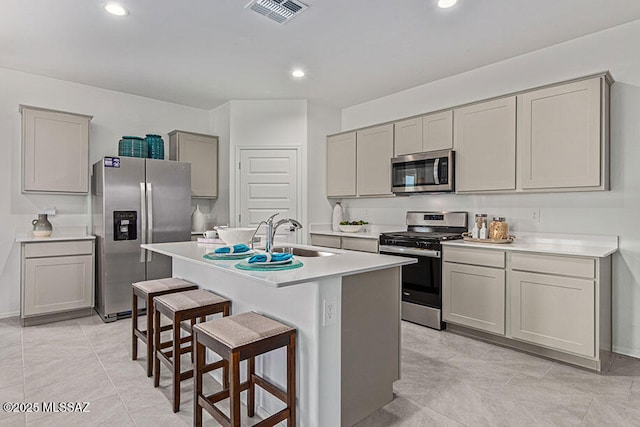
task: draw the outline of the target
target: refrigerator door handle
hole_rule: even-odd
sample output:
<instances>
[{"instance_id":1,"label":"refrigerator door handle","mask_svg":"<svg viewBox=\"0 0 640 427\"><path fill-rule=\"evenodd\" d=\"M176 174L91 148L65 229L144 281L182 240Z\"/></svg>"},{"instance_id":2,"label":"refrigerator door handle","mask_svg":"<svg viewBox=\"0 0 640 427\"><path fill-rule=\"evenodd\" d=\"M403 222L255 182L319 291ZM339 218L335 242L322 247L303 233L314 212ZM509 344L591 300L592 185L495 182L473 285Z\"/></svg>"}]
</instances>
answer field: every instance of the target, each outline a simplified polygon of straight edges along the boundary
<instances>
[{"instance_id":1,"label":"refrigerator door handle","mask_svg":"<svg viewBox=\"0 0 640 427\"><path fill-rule=\"evenodd\" d=\"M147 243L153 243L153 198L152 187L151 183L147 182L146 184L147 206L147 224L148 222L147 231ZM147 262L152 261L152 251L147 251Z\"/></svg>"},{"instance_id":2,"label":"refrigerator door handle","mask_svg":"<svg viewBox=\"0 0 640 427\"><path fill-rule=\"evenodd\" d=\"M146 221L147 217L146 208L146 200L145 183L141 182L140 185L140 199L141 203L140 210L140 226L141 234L140 232L141 240L141 244L146 244L146 232L147 226ZM141 248L140 251L140 263L144 263L146 250Z\"/></svg>"}]
</instances>

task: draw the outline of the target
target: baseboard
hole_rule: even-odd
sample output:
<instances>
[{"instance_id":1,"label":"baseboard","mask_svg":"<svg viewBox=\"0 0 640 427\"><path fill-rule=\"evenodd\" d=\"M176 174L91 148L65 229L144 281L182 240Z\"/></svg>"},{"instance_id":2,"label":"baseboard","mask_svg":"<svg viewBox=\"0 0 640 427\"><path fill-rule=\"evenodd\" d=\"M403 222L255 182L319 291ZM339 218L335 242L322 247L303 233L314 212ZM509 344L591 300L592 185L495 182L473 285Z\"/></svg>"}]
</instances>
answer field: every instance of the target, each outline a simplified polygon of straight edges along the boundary
<instances>
[{"instance_id":1,"label":"baseboard","mask_svg":"<svg viewBox=\"0 0 640 427\"><path fill-rule=\"evenodd\" d=\"M14 312L0 313L0 319L1 319L20 316L20 311L16 311Z\"/></svg>"}]
</instances>

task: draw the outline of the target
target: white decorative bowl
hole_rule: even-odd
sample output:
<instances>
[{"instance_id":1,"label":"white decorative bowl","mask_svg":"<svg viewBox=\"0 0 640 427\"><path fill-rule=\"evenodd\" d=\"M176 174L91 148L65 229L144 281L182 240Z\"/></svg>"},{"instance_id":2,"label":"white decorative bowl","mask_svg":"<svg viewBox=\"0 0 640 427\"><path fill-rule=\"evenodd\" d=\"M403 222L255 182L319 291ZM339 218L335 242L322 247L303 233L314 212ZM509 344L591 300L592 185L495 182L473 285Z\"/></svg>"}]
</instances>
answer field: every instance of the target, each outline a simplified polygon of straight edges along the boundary
<instances>
[{"instance_id":1,"label":"white decorative bowl","mask_svg":"<svg viewBox=\"0 0 640 427\"><path fill-rule=\"evenodd\" d=\"M343 225L339 224L339 227L342 232L346 232L351 233L359 232L363 227L363 225Z\"/></svg>"},{"instance_id":2,"label":"white decorative bowl","mask_svg":"<svg viewBox=\"0 0 640 427\"><path fill-rule=\"evenodd\" d=\"M243 244L250 245L251 238L255 232L255 228L218 228L217 231L219 236L227 245L231 246L237 244Z\"/></svg>"}]
</instances>

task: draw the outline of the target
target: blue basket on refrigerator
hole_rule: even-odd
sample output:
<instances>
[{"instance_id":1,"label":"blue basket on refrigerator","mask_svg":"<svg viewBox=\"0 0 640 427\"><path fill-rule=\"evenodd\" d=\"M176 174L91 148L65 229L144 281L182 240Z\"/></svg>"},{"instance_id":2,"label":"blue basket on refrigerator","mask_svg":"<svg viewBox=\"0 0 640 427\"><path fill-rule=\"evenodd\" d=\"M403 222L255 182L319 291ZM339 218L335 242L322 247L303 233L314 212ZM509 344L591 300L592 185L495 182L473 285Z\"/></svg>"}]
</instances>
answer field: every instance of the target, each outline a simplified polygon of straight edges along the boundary
<instances>
[{"instance_id":1,"label":"blue basket on refrigerator","mask_svg":"<svg viewBox=\"0 0 640 427\"><path fill-rule=\"evenodd\" d=\"M119 143L118 150L119 156L133 157L137 157L144 158L148 157L148 144L143 138L134 136L123 136Z\"/></svg>"},{"instance_id":2,"label":"blue basket on refrigerator","mask_svg":"<svg viewBox=\"0 0 640 427\"><path fill-rule=\"evenodd\" d=\"M145 140L147 144L148 148L148 157L154 159L164 159L164 141L160 135L151 134L147 134Z\"/></svg>"}]
</instances>

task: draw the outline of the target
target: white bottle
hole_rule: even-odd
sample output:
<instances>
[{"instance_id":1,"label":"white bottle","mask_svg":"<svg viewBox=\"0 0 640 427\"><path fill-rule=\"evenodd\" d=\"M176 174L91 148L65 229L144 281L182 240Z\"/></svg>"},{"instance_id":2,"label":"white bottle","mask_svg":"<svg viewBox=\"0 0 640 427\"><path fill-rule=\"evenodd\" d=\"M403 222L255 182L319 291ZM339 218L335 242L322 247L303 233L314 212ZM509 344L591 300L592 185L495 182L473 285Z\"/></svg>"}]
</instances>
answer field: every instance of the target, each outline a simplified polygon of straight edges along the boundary
<instances>
[{"instance_id":1,"label":"white bottle","mask_svg":"<svg viewBox=\"0 0 640 427\"><path fill-rule=\"evenodd\" d=\"M206 224L206 215L199 209L199 205L196 205L196 208L192 214L191 219L192 227L192 231L200 232L204 231Z\"/></svg>"},{"instance_id":2,"label":"white bottle","mask_svg":"<svg viewBox=\"0 0 640 427\"><path fill-rule=\"evenodd\" d=\"M479 230L477 226L477 223L474 222L474 225L472 230L471 231L471 237L475 239L478 239L479 237Z\"/></svg>"},{"instance_id":3,"label":"white bottle","mask_svg":"<svg viewBox=\"0 0 640 427\"><path fill-rule=\"evenodd\" d=\"M479 232L479 238L482 239L487 239L487 229L484 223L483 222L482 227Z\"/></svg>"},{"instance_id":4,"label":"white bottle","mask_svg":"<svg viewBox=\"0 0 640 427\"><path fill-rule=\"evenodd\" d=\"M335 206L334 207L332 217L332 230L335 231L340 231L339 226L340 222L342 222L344 217L343 209L340 202L337 202Z\"/></svg>"}]
</instances>

